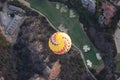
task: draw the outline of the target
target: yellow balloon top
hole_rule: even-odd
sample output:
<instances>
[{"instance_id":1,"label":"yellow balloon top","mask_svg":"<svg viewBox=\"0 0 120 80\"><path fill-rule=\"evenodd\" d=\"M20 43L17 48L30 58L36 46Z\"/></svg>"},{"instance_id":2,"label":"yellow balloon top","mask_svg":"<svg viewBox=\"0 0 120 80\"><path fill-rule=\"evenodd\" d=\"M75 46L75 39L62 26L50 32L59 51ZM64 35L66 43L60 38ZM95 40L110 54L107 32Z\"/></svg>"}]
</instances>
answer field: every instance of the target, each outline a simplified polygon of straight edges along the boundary
<instances>
[{"instance_id":1,"label":"yellow balloon top","mask_svg":"<svg viewBox=\"0 0 120 80\"><path fill-rule=\"evenodd\" d=\"M61 32L57 32L53 34L49 40L49 46L52 51L56 54L63 54L69 51L71 47L71 43L72 45L70 37L65 33Z\"/></svg>"}]
</instances>

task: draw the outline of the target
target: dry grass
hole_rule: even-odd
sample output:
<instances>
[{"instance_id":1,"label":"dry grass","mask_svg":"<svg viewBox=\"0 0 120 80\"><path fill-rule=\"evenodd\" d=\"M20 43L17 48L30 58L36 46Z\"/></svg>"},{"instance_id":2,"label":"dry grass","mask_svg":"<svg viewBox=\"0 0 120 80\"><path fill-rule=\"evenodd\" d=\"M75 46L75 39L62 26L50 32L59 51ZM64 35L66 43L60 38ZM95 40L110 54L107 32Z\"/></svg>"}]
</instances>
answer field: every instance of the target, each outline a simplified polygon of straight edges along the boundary
<instances>
[{"instance_id":1,"label":"dry grass","mask_svg":"<svg viewBox=\"0 0 120 80\"><path fill-rule=\"evenodd\" d=\"M61 66L59 62L59 58L54 64L52 67L51 72L50 70L49 80L52 80L57 78L61 71L60 67L61 69Z\"/></svg>"}]
</instances>

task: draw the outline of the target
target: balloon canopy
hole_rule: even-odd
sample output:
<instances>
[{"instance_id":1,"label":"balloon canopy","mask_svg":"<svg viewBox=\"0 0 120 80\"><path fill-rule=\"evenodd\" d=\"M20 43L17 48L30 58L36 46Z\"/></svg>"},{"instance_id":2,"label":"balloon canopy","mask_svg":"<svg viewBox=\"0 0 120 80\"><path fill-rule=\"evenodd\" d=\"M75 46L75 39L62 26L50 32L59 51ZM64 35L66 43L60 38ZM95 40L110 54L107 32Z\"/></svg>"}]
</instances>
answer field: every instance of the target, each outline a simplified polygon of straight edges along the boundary
<instances>
[{"instance_id":1,"label":"balloon canopy","mask_svg":"<svg viewBox=\"0 0 120 80\"><path fill-rule=\"evenodd\" d=\"M63 54L69 51L71 47L72 44L71 41L70 37L65 33L63 32L57 32L55 33L50 37L49 42L49 46L52 51L56 54Z\"/></svg>"}]
</instances>

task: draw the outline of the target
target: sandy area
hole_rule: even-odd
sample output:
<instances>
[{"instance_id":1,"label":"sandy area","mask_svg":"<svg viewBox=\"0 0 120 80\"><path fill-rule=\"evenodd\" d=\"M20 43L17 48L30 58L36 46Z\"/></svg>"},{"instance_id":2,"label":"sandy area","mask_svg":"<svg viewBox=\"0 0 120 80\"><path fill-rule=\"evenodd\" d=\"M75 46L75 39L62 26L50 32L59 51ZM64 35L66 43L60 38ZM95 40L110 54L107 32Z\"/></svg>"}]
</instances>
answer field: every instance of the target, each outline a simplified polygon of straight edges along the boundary
<instances>
[{"instance_id":1,"label":"sandy area","mask_svg":"<svg viewBox=\"0 0 120 80\"><path fill-rule=\"evenodd\" d=\"M24 4L22 5L25 5L30 8L30 3L26 2L28 1L22 0L17 0L22 3Z\"/></svg>"},{"instance_id":2,"label":"sandy area","mask_svg":"<svg viewBox=\"0 0 120 80\"><path fill-rule=\"evenodd\" d=\"M11 37L5 34L4 29L0 24L0 30L1 32L4 36L8 42L12 43L12 41L13 41Z\"/></svg>"},{"instance_id":3,"label":"sandy area","mask_svg":"<svg viewBox=\"0 0 120 80\"><path fill-rule=\"evenodd\" d=\"M120 53L120 28L118 28L115 33L114 36L114 38L117 50L117 53Z\"/></svg>"}]
</instances>

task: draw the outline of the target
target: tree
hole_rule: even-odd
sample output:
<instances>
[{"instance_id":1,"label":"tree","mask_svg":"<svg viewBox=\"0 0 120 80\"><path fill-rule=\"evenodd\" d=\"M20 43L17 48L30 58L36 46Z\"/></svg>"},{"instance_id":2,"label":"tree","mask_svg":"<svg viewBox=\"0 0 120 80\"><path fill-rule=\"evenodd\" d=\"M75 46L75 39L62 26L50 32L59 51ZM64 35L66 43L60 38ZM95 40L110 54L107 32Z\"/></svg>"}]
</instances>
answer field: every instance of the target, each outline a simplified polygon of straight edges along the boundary
<instances>
[{"instance_id":1,"label":"tree","mask_svg":"<svg viewBox=\"0 0 120 80\"><path fill-rule=\"evenodd\" d=\"M2 11L2 8L4 7L0 7L0 11Z\"/></svg>"},{"instance_id":2,"label":"tree","mask_svg":"<svg viewBox=\"0 0 120 80\"><path fill-rule=\"evenodd\" d=\"M16 15L13 13L11 13L10 16L13 17Z\"/></svg>"},{"instance_id":3,"label":"tree","mask_svg":"<svg viewBox=\"0 0 120 80\"><path fill-rule=\"evenodd\" d=\"M0 2L2 2L3 3L7 1L8 0L0 0Z\"/></svg>"}]
</instances>

